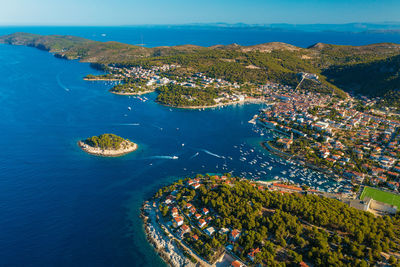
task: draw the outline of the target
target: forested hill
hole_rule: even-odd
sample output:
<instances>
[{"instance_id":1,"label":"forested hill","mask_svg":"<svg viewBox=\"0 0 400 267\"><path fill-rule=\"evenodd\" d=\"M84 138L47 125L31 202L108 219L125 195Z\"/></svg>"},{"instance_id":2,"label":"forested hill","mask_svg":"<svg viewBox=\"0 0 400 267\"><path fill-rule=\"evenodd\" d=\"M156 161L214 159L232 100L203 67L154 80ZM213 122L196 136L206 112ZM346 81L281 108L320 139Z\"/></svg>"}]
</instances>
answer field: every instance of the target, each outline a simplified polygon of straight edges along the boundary
<instances>
[{"instance_id":1,"label":"forested hill","mask_svg":"<svg viewBox=\"0 0 400 267\"><path fill-rule=\"evenodd\" d=\"M400 107L400 54L383 59L369 62L350 65L337 66L334 68L329 68L322 73L327 76L330 82L345 90L350 90L367 95L378 96L383 96L390 105Z\"/></svg>"},{"instance_id":2,"label":"forested hill","mask_svg":"<svg viewBox=\"0 0 400 267\"><path fill-rule=\"evenodd\" d=\"M334 45L318 43L307 48L301 48L288 44L276 42L249 46L241 46L236 44L205 47L190 45L148 48L116 42L100 42L72 36L50 35L45 36L26 33L15 33L0 37L0 43L30 46L49 51L59 57L103 64L138 65L147 66L165 64L177 64L181 65L182 74L200 71L210 76L223 78L230 81L263 83L267 80L292 85L298 83L298 72L308 72L318 74L323 86L337 90L337 87L347 90L377 96L392 96L400 86L398 77L399 67L400 44L384 43L361 46L352 46Z\"/></svg>"}]
</instances>

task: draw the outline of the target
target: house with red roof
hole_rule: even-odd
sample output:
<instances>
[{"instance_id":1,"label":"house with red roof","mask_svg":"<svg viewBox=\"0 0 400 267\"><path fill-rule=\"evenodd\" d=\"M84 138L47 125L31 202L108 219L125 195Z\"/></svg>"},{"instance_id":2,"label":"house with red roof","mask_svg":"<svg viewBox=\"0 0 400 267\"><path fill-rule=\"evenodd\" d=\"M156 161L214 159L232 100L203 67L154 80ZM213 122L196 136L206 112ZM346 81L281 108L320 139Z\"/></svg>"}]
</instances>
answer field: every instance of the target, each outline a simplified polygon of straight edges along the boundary
<instances>
[{"instance_id":1,"label":"house with red roof","mask_svg":"<svg viewBox=\"0 0 400 267\"><path fill-rule=\"evenodd\" d=\"M198 225L201 229L202 228L206 225L206 221L204 219L200 219L198 223Z\"/></svg>"},{"instance_id":2,"label":"house with red roof","mask_svg":"<svg viewBox=\"0 0 400 267\"><path fill-rule=\"evenodd\" d=\"M172 207L171 213L172 217L177 217L179 215L178 210L175 206L173 209Z\"/></svg>"},{"instance_id":3,"label":"house with red roof","mask_svg":"<svg viewBox=\"0 0 400 267\"><path fill-rule=\"evenodd\" d=\"M196 208L194 207L193 206L190 210L190 214L192 215L196 214Z\"/></svg>"},{"instance_id":4,"label":"house with red roof","mask_svg":"<svg viewBox=\"0 0 400 267\"><path fill-rule=\"evenodd\" d=\"M389 181L388 180L387 185L393 190L398 190L398 189L400 185L400 184L399 182Z\"/></svg>"},{"instance_id":5,"label":"house with red roof","mask_svg":"<svg viewBox=\"0 0 400 267\"><path fill-rule=\"evenodd\" d=\"M183 217L179 216L175 217L173 219L173 225L176 229L177 228L182 225L183 225L184 222Z\"/></svg>"},{"instance_id":6,"label":"house with red roof","mask_svg":"<svg viewBox=\"0 0 400 267\"><path fill-rule=\"evenodd\" d=\"M183 237L183 235L190 232L191 230L191 229L188 225L184 224L180 227L180 236Z\"/></svg>"},{"instance_id":7,"label":"house with red roof","mask_svg":"<svg viewBox=\"0 0 400 267\"><path fill-rule=\"evenodd\" d=\"M202 208L204 209L202 211L204 215L207 215L209 212L210 211L206 208Z\"/></svg>"},{"instance_id":8,"label":"house with red roof","mask_svg":"<svg viewBox=\"0 0 400 267\"><path fill-rule=\"evenodd\" d=\"M196 184L192 184L192 188L195 189L197 189L202 185L198 183L194 183Z\"/></svg>"},{"instance_id":9,"label":"house with red roof","mask_svg":"<svg viewBox=\"0 0 400 267\"><path fill-rule=\"evenodd\" d=\"M249 253L248 254L248 258L252 261L254 262L254 260L257 254L261 252L259 248L255 248L257 249L251 249Z\"/></svg>"},{"instance_id":10,"label":"house with red roof","mask_svg":"<svg viewBox=\"0 0 400 267\"><path fill-rule=\"evenodd\" d=\"M240 231L236 229L232 230L229 236L230 240L235 242L236 241L237 241L240 235Z\"/></svg>"},{"instance_id":11,"label":"house with red roof","mask_svg":"<svg viewBox=\"0 0 400 267\"><path fill-rule=\"evenodd\" d=\"M244 267L246 266L237 260L236 260L231 263L231 267Z\"/></svg>"}]
</instances>

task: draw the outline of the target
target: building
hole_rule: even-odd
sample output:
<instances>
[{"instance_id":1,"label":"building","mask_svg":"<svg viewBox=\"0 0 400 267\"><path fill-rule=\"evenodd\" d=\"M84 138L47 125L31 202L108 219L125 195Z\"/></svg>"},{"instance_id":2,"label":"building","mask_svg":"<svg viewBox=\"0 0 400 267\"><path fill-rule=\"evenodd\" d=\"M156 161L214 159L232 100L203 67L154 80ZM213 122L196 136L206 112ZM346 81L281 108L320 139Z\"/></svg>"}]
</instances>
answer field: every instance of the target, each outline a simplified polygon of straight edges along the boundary
<instances>
[{"instance_id":1,"label":"building","mask_svg":"<svg viewBox=\"0 0 400 267\"><path fill-rule=\"evenodd\" d=\"M172 217L176 217L180 214L178 214L178 210L175 206L173 209L172 207L171 213Z\"/></svg>"},{"instance_id":2,"label":"building","mask_svg":"<svg viewBox=\"0 0 400 267\"><path fill-rule=\"evenodd\" d=\"M204 215L207 215L209 212L210 211L206 208L202 208L204 209L202 211Z\"/></svg>"},{"instance_id":3,"label":"building","mask_svg":"<svg viewBox=\"0 0 400 267\"><path fill-rule=\"evenodd\" d=\"M197 189L202 185L198 183L194 183L196 184L192 184L192 188L195 189Z\"/></svg>"},{"instance_id":4,"label":"building","mask_svg":"<svg viewBox=\"0 0 400 267\"><path fill-rule=\"evenodd\" d=\"M192 207L190 210L190 214L192 215L196 214L196 208Z\"/></svg>"},{"instance_id":5,"label":"building","mask_svg":"<svg viewBox=\"0 0 400 267\"><path fill-rule=\"evenodd\" d=\"M248 258L252 261L254 262L256 255L261 252L259 248L255 248L257 249L251 249L249 253L248 254Z\"/></svg>"},{"instance_id":6,"label":"building","mask_svg":"<svg viewBox=\"0 0 400 267\"><path fill-rule=\"evenodd\" d=\"M178 217L173 218L173 225L175 228L179 228L178 227L183 225L184 221L182 217L180 216L176 216Z\"/></svg>"},{"instance_id":7,"label":"building","mask_svg":"<svg viewBox=\"0 0 400 267\"><path fill-rule=\"evenodd\" d=\"M277 140L277 144L281 145L282 146L286 149L290 149L290 147L293 143L293 140L288 138L280 138Z\"/></svg>"},{"instance_id":8,"label":"building","mask_svg":"<svg viewBox=\"0 0 400 267\"><path fill-rule=\"evenodd\" d=\"M180 229L180 236L183 237L183 235L190 232L191 230L189 226L185 224L183 224Z\"/></svg>"},{"instance_id":9,"label":"building","mask_svg":"<svg viewBox=\"0 0 400 267\"><path fill-rule=\"evenodd\" d=\"M203 231L208 235L211 236L213 235L215 231L214 227L209 227Z\"/></svg>"},{"instance_id":10,"label":"building","mask_svg":"<svg viewBox=\"0 0 400 267\"><path fill-rule=\"evenodd\" d=\"M237 241L240 235L240 231L236 229L232 230L229 237L231 241L235 241L233 242Z\"/></svg>"},{"instance_id":11,"label":"building","mask_svg":"<svg viewBox=\"0 0 400 267\"><path fill-rule=\"evenodd\" d=\"M198 223L198 225L201 229L202 228L206 225L206 221L204 219L200 219Z\"/></svg>"},{"instance_id":12,"label":"building","mask_svg":"<svg viewBox=\"0 0 400 267\"><path fill-rule=\"evenodd\" d=\"M221 235L223 235L229 232L229 229L225 228L221 228L218 233Z\"/></svg>"},{"instance_id":13,"label":"building","mask_svg":"<svg viewBox=\"0 0 400 267\"><path fill-rule=\"evenodd\" d=\"M244 267L246 266L237 260L236 260L231 263L231 267Z\"/></svg>"}]
</instances>

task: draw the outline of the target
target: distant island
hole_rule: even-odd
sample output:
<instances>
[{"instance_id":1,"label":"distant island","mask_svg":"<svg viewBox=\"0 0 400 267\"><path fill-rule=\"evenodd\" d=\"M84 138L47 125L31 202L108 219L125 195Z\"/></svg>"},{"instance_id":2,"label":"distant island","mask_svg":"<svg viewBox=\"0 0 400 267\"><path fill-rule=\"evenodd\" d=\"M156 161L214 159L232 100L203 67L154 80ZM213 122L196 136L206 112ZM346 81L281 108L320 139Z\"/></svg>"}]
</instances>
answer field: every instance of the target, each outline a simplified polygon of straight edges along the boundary
<instances>
[{"instance_id":1,"label":"distant island","mask_svg":"<svg viewBox=\"0 0 400 267\"><path fill-rule=\"evenodd\" d=\"M110 157L115 157L124 155L132 152L136 150L138 146L134 143L127 139L121 137L114 134L102 134L102 135L90 137L84 140L79 141L78 144L84 151L90 154L101 156Z\"/></svg>"},{"instance_id":2,"label":"distant island","mask_svg":"<svg viewBox=\"0 0 400 267\"><path fill-rule=\"evenodd\" d=\"M384 265L399 266L400 262L397 258L400 250L400 213L390 216L375 216L371 213L351 207L347 200L341 198L337 195L275 182L254 182L238 177L232 177L229 173L224 175L199 175L177 181L160 189L152 198L144 203L142 210L142 217L145 223L145 229L148 239L166 262L173 266L219 266L275 266L367 266Z\"/></svg>"}]
</instances>

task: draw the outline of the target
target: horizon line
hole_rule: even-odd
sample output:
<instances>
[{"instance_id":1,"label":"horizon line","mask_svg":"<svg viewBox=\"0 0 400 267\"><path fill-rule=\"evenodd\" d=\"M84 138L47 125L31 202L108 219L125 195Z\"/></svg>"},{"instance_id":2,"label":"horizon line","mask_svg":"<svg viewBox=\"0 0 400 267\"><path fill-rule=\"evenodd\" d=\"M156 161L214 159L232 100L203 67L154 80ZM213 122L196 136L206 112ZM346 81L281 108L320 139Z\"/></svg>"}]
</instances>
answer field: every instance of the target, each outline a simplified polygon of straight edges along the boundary
<instances>
[{"instance_id":1,"label":"horizon line","mask_svg":"<svg viewBox=\"0 0 400 267\"><path fill-rule=\"evenodd\" d=\"M126 27L149 26L207 26L205 25L214 26L222 25L237 26L242 25L251 27L255 27L279 25L298 26L321 25L325 25L329 26L340 25L364 24L385 25L400 25L400 21L387 21L365 22L361 22L353 21L355 22L339 23L292 23L282 22L260 23L252 23L236 22L232 23L226 22L198 22L176 23L160 23L154 24L150 23L136 24L33 24L0 24L0 27Z\"/></svg>"}]
</instances>

